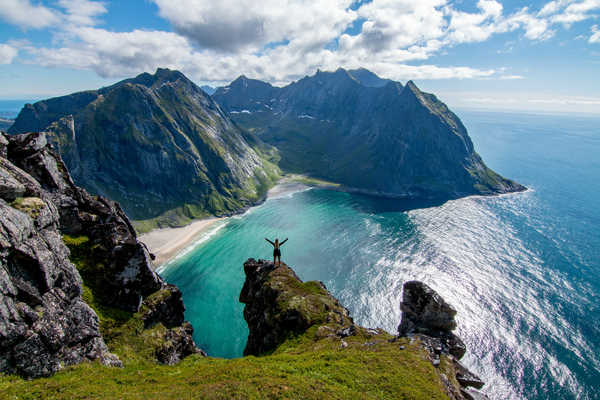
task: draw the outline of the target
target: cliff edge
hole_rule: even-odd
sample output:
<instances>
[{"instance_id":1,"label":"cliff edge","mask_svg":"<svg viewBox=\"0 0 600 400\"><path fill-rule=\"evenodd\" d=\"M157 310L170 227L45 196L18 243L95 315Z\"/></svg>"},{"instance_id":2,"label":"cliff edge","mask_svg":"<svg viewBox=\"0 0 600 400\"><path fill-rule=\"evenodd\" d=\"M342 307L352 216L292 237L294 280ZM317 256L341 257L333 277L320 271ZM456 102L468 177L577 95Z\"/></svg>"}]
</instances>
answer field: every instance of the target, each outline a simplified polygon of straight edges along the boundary
<instances>
[{"instance_id":1,"label":"cliff edge","mask_svg":"<svg viewBox=\"0 0 600 400\"><path fill-rule=\"evenodd\" d=\"M151 257L144 245L137 240L135 232L118 203L99 197L92 196L74 184L62 160L52 149L44 133L33 133L11 136L0 134L0 372L32 377L48 376L67 366L87 360L98 360L106 365L121 366L131 357L125 348L144 348L150 359L170 365L190 354L199 352L193 342L191 325L184 321L184 308L179 289L166 283L152 270ZM130 337L138 338L135 344Z\"/></svg>"},{"instance_id":2,"label":"cliff edge","mask_svg":"<svg viewBox=\"0 0 600 400\"><path fill-rule=\"evenodd\" d=\"M323 283L314 281L302 282L287 265L276 266L270 261L249 259L244 265L246 280L239 299L245 304L244 315L250 330L248 341L244 354L256 356L285 353L301 354L312 353L315 358L333 350L336 354L334 363L356 363L355 367L377 370L377 363L362 357L368 354L376 353L389 362L388 367L397 373L395 385L382 387L382 397L402 398L409 393L408 398L435 398L434 393L442 392L442 398L459 399L486 399L485 395L475 389L481 389L485 383L459 362L466 350L464 343L452 332L456 327L454 308L424 283L415 281L405 283L401 307L403 314L397 335L392 335L380 329L368 329L355 324L348 311L327 290ZM408 378L414 371L419 371L416 377ZM423 375L427 376L428 382L421 382Z\"/></svg>"}]
</instances>

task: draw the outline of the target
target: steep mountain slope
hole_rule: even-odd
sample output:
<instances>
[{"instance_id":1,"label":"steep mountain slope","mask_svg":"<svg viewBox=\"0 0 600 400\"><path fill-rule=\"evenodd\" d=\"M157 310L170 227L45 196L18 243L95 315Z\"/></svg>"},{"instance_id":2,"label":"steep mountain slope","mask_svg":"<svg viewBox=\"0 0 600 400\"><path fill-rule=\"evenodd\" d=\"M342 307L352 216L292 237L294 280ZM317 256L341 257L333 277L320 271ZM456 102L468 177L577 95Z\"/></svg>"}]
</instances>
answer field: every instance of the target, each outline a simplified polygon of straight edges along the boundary
<instances>
[{"instance_id":1,"label":"steep mountain slope","mask_svg":"<svg viewBox=\"0 0 600 400\"><path fill-rule=\"evenodd\" d=\"M397 82L382 79L364 69L348 71L340 69L334 72L320 72L280 88L242 76L226 87L219 88L213 96L239 125L258 135L262 139L278 148L282 157L280 166L285 169L335 181L366 192L395 196L439 198L453 198L474 194L490 194L524 190L523 186L500 176L488 168L476 152L465 128L457 116L433 95L421 92L411 80L404 86Z\"/></svg>"},{"instance_id":2,"label":"steep mountain slope","mask_svg":"<svg viewBox=\"0 0 600 400\"><path fill-rule=\"evenodd\" d=\"M76 183L94 193L107 196L120 202L129 216L135 219L148 219L163 216L162 222L177 224L183 222L182 218L197 217L210 213L221 214L232 212L250 204L260 198L277 175L277 168L264 159L263 149L267 153L272 150L247 133L241 132L210 97L178 71L160 69L153 75L146 73L99 90L82 92L29 104L23 108L9 132L16 133L45 130L67 164ZM252 140L255 149L247 143Z\"/></svg>"},{"instance_id":3,"label":"steep mountain slope","mask_svg":"<svg viewBox=\"0 0 600 400\"><path fill-rule=\"evenodd\" d=\"M147 354L148 361L172 364L190 354L200 352L194 345L191 325L184 321L184 308L180 292L175 286L167 284L152 269L151 257L144 245L137 241L135 232L118 204L102 197L92 197L84 190L74 185L61 159L50 147L43 133L8 136L0 134L0 372L35 377L50 375L67 366L89 360L98 360L104 364L118 366L129 360L132 349Z\"/></svg>"}]
</instances>

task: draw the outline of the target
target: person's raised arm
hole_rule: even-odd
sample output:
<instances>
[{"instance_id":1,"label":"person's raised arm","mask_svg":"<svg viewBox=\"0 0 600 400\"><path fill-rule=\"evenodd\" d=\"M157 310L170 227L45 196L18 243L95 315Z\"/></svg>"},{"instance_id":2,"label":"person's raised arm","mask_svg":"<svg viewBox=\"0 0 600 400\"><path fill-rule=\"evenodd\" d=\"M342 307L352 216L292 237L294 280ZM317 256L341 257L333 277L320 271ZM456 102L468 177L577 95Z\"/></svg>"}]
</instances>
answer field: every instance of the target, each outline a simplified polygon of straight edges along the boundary
<instances>
[{"instance_id":1,"label":"person's raised arm","mask_svg":"<svg viewBox=\"0 0 600 400\"><path fill-rule=\"evenodd\" d=\"M281 242L280 245L281 246L289 239L287 238Z\"/></svg>"},{"instance_id":2,"label":"person's raised arm","mask_svg":"<svg viewBox=\"0 0 600 400\"><path fill-rule=\"evenodd\" d=\"M274 246L276 245L270 240L266 238L264 239L267 241Z\"/></svg>"}]
</instances>

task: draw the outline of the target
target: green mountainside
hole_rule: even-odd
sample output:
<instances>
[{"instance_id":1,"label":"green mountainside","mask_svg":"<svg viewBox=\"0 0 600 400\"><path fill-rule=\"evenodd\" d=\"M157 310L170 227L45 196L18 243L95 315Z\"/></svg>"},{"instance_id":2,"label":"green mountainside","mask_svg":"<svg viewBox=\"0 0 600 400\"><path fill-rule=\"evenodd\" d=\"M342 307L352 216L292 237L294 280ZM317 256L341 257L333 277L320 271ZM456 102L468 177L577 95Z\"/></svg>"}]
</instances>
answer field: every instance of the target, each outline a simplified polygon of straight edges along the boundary
<instances>
[{"instance_id":1,"label":"green mountainside","mask_svg":"<svg viewBox=\"0 0 600 400\"><path fill-rule=\"evenodd\" d=\"M334 72L319 72L281 88L242 76L227 86L218 88L213 96L238 124L279 149L281 156L281 167L290 172L303 173L333 181L370 193L401 197L449 199L475 194L493 194L525 190L523 186L502 177L487 167L475 150L466 129L457 116L432 94L421 92L411 80L405 85L381 78L365 69L347 71L341 68Z\"/></svg>"},{"instance_id":2,"label":"green mountainside","mask_svg":"<svg viewBox=\"0 0 600 400\"><path fill-rule=\"evenodd\" d=\"M277 161L277 151L246 132L242 132L207 94L179 72L159 68L154 75L146 73L99 90L82 92L29 104L24 107L10 129L10 134L44 130L67 164L76 183L93 193L106 196L119 202L132 219L150 221L137 227L146 230L157 225L180 225L190 220L211 214L226 215L248 206L259 200L278 177L280 171L271 161Z\"/></svg>"}]
</instances>

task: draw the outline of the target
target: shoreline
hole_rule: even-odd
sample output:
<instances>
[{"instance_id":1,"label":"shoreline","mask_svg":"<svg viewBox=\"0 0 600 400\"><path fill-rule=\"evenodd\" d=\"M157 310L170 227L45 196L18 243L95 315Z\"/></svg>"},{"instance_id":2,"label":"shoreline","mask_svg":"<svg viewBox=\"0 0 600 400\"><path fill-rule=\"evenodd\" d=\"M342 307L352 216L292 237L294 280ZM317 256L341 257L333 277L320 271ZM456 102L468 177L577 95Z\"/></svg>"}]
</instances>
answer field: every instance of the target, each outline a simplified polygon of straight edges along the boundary
<instances>
[{"instance_id":1,"label":"shoreline","mask_svg":"<svg viewBox=\"0 0 600 400\"><path fill-rule=\"evenodd\" d=\"M138 240L146 245L149 252L155 256L153 263L153 268L155 271L159 270L186 250L194 245L207 234L211 232L211 228L218 222L226 223L229 218L244 214L253 208L262 205L267 199L275 199L287 196L302 191L309 189L317 185L310 185L300 182L294 181L293 178L284 177L274 186L260 199L252 205L239 210L238 212L222 217L210 217L203 219L196 220L185 226L172 228L159 228L138 236Z\"/></svg>"},{"instance_id":2,"label":"shoreline","mask_svg":"<svg viewBox=\"0 0 600 400\"><path fill-rule=\"evenodd\" d=\"M211 217L204 219L200 219L182 227L172 228L162 228L156 229L142 235L138 236L138 240L146 245L149 252L155 256L153 263L153 267L155 271L173 259L188 247L194 243L217 222L225 220L223 217Z\"/></svg>"},{"instance_id":3,"label":"shoreline","mask_svg":"<svg viewBox=\"0 0 600 400\"><path fill-rule=\"evenodd\" d=\"M227 220L233 217L245 214L252 209L261 205L269 199L283 198L293 194L314 188L321 188L349 193L402 200L407 200L411 197L397 196L386 196L381 193L375 193L347 187L326 181L312 180L302 175L291 174L281 178L276 185L269 189L265 195L253 204L228 215L220 217L212 217L196 220L182 227L155 229L142 235L138 236L138 240L146 245L150 253L155 256L153 263L155 271L160 269L181 254L187 249L193 246L208 233L215 223L220 222L225 224ZM478 197L489 197L502 196L533 191L532 187L525 190L487 195L476 194L459 198Z\"/></svg>"}]
</instances>

